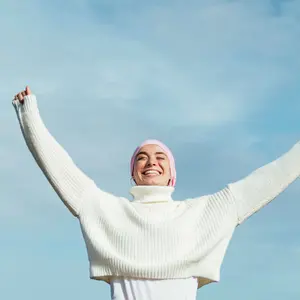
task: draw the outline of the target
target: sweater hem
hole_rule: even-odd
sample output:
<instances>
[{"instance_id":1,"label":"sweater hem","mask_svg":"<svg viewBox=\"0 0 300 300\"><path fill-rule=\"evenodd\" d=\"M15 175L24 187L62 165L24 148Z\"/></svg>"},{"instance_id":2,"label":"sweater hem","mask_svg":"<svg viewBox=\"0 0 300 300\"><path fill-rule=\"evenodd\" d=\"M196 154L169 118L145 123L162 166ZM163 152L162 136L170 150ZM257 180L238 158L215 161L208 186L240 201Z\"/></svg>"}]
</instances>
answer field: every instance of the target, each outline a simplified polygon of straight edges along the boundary
<instances>
[{"instance_id":1,"label":"sweater hem","mask_svg":"<svg viewBox=\"0 0 300 300\"><path fill-rule=\"evenodd\" d=\"M107 282L105 283L110 284L113 279L116 278L128 278L132 279L151 280L158 280L177 279L189 278L192 277L197 278L198 285L197 289L198 289L208 284L213 283L217 283L220 281L217 279L211 279L198 275L186 276L182 276L164 277L162 276L157 278L151 277L150 278L146 277L139 276L139 277L132 276L116 275L90 275L90 279L100 281Z\"/></svg>"}]
</instances>

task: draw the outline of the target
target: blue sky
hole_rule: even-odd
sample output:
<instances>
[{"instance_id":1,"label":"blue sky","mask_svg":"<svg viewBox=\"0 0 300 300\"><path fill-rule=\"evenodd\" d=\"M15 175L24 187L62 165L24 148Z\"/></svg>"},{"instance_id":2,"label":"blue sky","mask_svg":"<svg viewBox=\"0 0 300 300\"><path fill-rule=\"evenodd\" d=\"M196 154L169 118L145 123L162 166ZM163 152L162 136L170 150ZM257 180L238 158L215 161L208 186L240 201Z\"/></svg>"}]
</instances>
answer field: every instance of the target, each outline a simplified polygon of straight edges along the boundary
<instances>
[{"instance_id":1,"label":"blue sky","mask_svg":"<svg viewBox=\"0 0 300 300\"><path fill-rule=\"evenodd\" d=\"M178 184L173 198L178 199L214 192L284 153L299 140L300 80L300 0L278 1L255 0L251 1L217 0L166 1L102 0L29 1L3 0L0 5L1 46L0 51L0 92L2 107L0 114L1 161L0 218L0 299L20 299L110 299L109 285L89 279L87 256L77 221L68 212L39 171L23 142L11 102L12 96L29 84L38 98L41 114L50 131L65 148L80 167L96 181L99 187L123 196L127 196L130 185L128 168L130 155L138 143L148 138L159 138L172 148L177 162ZM198 291L198 299L299 299L300 240L299 236L300 184L296 182L273 202L238 228L230 245L223 264L220 283L207 286Z\"/></svg>"}]
</instances>

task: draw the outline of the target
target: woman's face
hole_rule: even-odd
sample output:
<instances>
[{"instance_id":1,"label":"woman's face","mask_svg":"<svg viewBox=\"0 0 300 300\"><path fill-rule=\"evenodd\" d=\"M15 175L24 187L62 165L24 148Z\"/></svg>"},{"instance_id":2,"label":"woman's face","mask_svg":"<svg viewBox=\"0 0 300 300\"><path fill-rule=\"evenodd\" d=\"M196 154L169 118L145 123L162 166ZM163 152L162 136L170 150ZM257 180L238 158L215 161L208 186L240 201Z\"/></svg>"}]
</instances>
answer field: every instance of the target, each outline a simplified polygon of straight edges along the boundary
<instances>
[{"instance_id":1,"label":"woman's face","mask_svg":"<svg viewBox=\"0 0 300 300\"><path fill-rule=\"evenodd\" d=\"M171 178L170 169L170 163L168 158L164 151L157 145L151 144L142 147L136 156L134 164L134 168L133 177L137 185L150 185L167 186Z\"/></svg>"}]
</instances>

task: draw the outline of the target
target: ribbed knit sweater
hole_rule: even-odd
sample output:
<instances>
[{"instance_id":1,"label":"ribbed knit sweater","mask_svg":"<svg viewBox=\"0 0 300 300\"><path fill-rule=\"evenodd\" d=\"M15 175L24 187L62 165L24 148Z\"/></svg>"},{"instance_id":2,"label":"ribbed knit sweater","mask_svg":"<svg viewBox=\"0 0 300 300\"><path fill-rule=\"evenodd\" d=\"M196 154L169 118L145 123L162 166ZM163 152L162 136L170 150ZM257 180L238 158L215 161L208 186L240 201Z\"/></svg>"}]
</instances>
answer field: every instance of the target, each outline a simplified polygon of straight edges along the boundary
<instances>
[{"instance_id":1,"label":"ribbed knit sweater","mask_svg":"<svg viewBox=\"0 0 300 300\"><path fill-rule=\"evenodd\" d=\"M270 202L300 175L300 147L299 142L286 153L274 161L255 171L245 178L229 185L217 193L179 201L173 201L172 194L174 189L170 187L148 186L136 186L131 189L133 200L113 195L98 188L94 182L77 167L67 153L56 141L48 131L40 116L35 95L25 97L24 104L13 101L26 143L37 163L58 195L80 223L89 258L91 278L109 282L110 278L171 279L198 277L198 286L219 280L221 263L236 226ZM147 206L147 199L152 203Z\"/></svg>"}]
</instances>

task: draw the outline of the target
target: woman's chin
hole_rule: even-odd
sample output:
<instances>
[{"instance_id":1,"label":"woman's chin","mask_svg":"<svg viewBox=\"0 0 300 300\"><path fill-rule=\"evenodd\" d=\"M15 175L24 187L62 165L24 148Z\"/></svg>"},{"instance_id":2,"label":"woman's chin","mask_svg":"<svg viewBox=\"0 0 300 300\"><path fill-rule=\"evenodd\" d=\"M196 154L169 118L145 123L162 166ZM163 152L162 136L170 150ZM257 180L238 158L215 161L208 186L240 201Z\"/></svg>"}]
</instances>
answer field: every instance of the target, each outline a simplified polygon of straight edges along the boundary
<instances>
[{"instance_id":1,"label":"woman's chin","mask_svg":"<svg viewBox=\"0 0 300 300\"><path fill-rule=\"evenodd\" d=\"M161 179L159 178L151 178L144 180L143 185L154 186L161 186L166 184L163 184Z\"/></svg>"}]
</instances>

